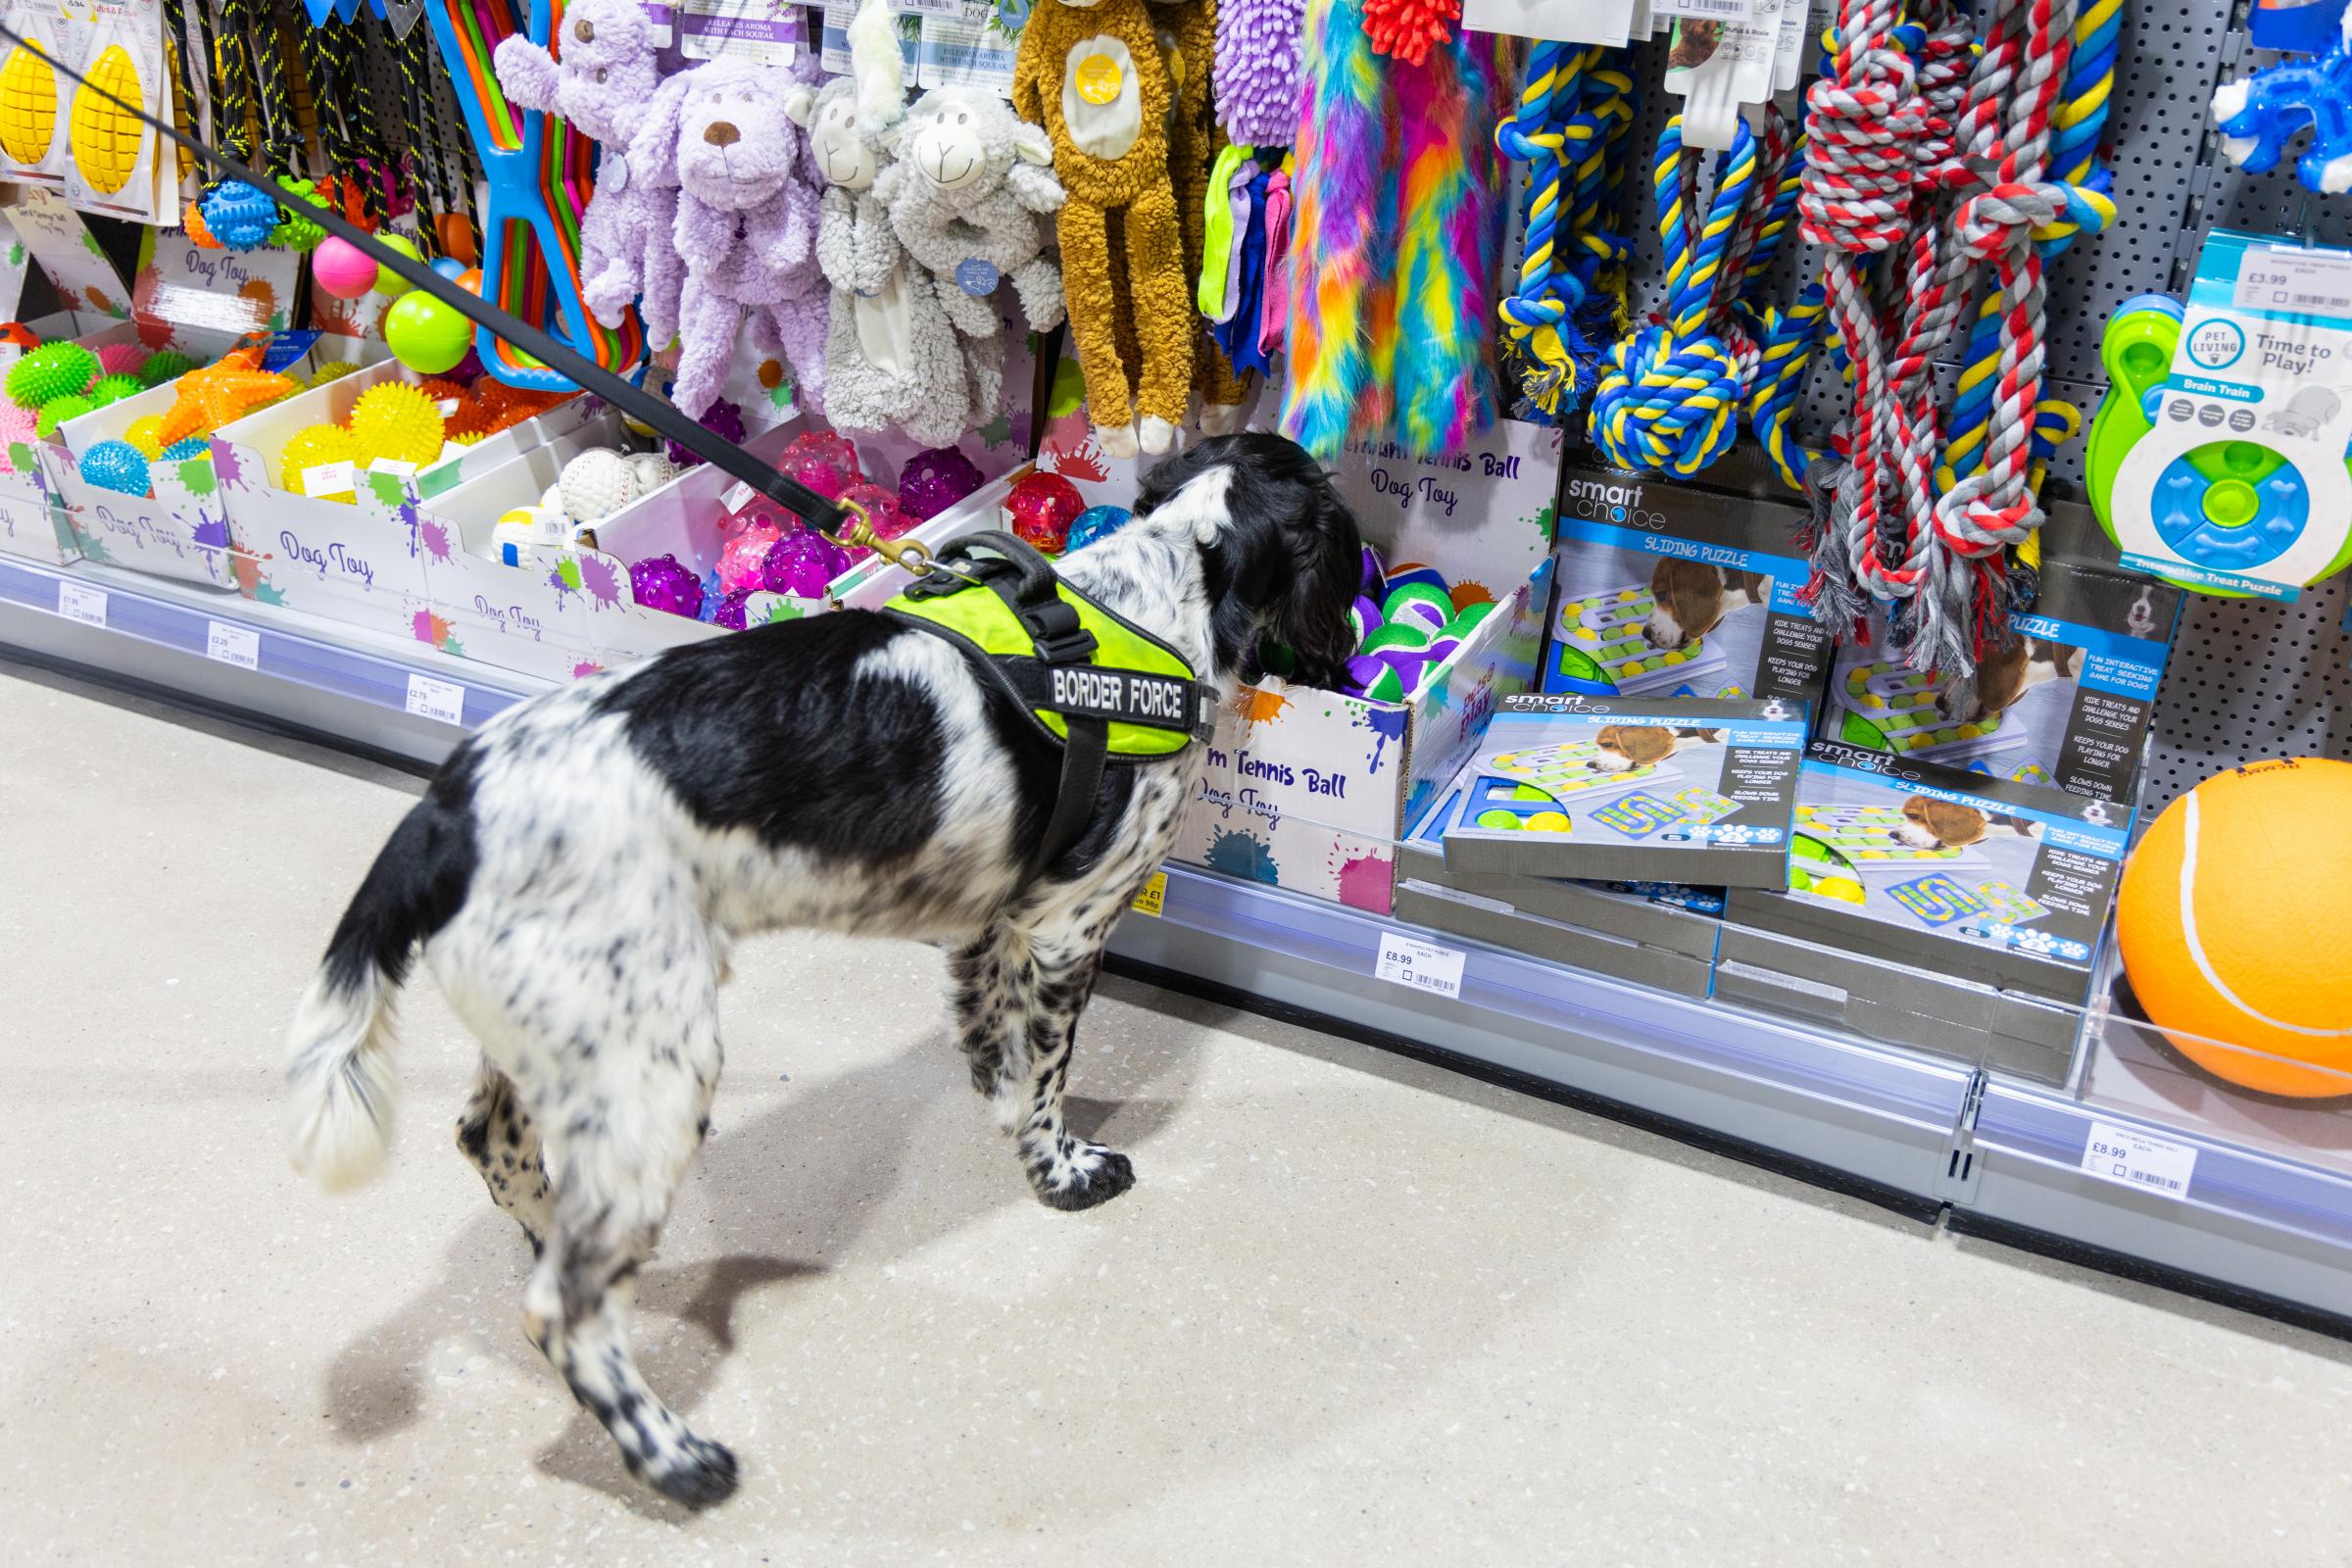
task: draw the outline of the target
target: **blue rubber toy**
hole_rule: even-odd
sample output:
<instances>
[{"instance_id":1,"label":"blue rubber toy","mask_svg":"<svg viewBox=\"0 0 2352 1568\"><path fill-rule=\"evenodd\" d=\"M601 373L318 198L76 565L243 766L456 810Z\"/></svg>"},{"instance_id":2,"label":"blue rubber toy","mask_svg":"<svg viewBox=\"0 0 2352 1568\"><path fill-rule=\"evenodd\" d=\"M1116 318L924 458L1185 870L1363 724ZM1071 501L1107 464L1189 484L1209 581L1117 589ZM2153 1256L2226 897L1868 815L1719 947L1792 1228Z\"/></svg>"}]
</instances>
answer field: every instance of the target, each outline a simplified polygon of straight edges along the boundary
<instances>
[{"instance_id":1,"label":"blue rubber toy","mask_svg":"<svg viewBox=\"0 0 2352 1568\"><path fill-rule=\"evenodd\" d=\"M278 205L272 197L243 180L224 180L203 196L198 206L206 227L227 250L249 252L268 242L281 220Z\"/></svg>"},{"instance_id":2,"label":"blue rubber toy","mask_svg":"<svg viewBox=\"0 0 2352 1568\"><path fill-rule=\"evenodd\" d=\"M143 498L148 492L150 483L148 463L135 447L122 440L109 440L93 444L80 458L79 469L82 480L95 487Z\"/></svg>"},{"instance_id":3,"label":"blue rubber toy","mask_svg":"<svg viewBox=\"0 0 2352 1568\"><path fill-rule=\"evenodd\" d=\"M210 456L210 440L203 436L191 436L164 449L160 456L165 461L180 462Z\"/></svg>"},{"instance_id":4,"label":"blue rubber toy","mask_svg":"<svg viewBox=\"0 0 2352 1568\"><path fill-rule=\"evenodd\" d=\"M1087 509L1074 519L1068 531L1064 553L1075 551L1113 533L1130 521L1132 514L1127 509L1106 505L1097 505Z\"/></svg>"},{"instance_id":5,"label":"blue rubber toy","mask_svg":"<svg viewBox=\"0 0 2352 1568\"><path fill-rule=\"evenodd\" d=\"M2211 105L2226 157L2251 173L2265 172L2277 167L2298 130L2310 128L2311 144L2296 161L2296 176L2307 188L2329 195L2352 190L2352 49L2339 41L2326 53L2310 60L2284 60L2216 88Z\"/></svg>"}]
</instances>

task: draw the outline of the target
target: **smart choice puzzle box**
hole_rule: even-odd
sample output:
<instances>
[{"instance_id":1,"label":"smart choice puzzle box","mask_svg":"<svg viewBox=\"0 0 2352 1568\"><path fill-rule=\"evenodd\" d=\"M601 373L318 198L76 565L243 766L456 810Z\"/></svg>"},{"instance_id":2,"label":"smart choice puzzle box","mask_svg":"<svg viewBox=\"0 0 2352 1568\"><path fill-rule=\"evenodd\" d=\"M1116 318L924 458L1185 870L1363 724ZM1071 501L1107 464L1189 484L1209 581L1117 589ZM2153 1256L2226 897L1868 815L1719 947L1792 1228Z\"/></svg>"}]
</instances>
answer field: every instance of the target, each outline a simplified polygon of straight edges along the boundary
<instances>
[{"instance_id":1,"label":"smart choice puzzle box","mask_svg":"<svg viewBox=\"0 0 2352 1568\"><path fill-rule=\"evenodd\" d=\"M1444 837L1446 865L1463 872L1782 887L1808 712L1802 704L1695 698L1598 699L1579 693L1518 694L1503 700L1472 764L1464 772L1459 817Z\"/></svg>"},{"instance_id":2,"label":"smart choice puzzle box","mask_svg":"<svg viewBox=\"0 0 2352 1568\"><path fill-rule=\"evenodd\" d=\"M1556 522L1555 590L1541 689L1604 696L1750 698L1815 704L1832 659L1831 638L1796 596L1811 572L1790 542L1805 514L1789 503L1715 494L1594 468L1572 466L1565 470Z\"/></svg>"},{"instance_id":3,"label":"smart choice puzzle box","mask_svg":"<svg viewBox=\"0 0 2352 1568\"><path fill-rule=\"evenodd\" d=\"M1736 888L1730 896L1717 973L1718 996L1829 1017L1869 1036L1995 1061L2043 1076L2062 1075L2129 843L2132 809L2048 786L1997 778L1818 740L1808 751L1798 778L1795 831L1786 891Z\"/></svg>"},{"instance_id":4,"label":"smart choice puzzle box","mask_svg":"<svg viewBox=\"0 0 2352 1568\"><path fill-rule=\"evenodd\" d=\"M1824 739L2005 779L2046 784L2110 801L2131 800L2180 604L2180 590L2148 579L2049 558L2046 553L2033 609L2011 615L2011 639L1983 658L1972 681L1955 685L1936 674L1912 670L1886 643L1886 619L1874 613L1869 640L1840 648L1822 706L1820 731Z\"/></svg>"}]
</instances>

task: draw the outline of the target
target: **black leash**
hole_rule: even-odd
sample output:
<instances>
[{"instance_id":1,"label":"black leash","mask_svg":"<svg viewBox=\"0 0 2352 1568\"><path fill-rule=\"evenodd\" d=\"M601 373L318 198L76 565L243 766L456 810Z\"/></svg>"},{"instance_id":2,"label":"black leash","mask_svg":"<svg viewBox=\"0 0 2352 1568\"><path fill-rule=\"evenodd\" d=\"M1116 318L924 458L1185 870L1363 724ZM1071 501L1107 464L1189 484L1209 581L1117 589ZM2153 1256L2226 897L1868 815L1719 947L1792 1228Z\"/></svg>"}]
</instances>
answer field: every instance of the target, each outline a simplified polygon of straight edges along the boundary
<instances>
[{"instance_id":1,"label":"black leash","mask_svg":"<svg viewBox=\"0 0 2352 1568\"><path fill-rule=\"evenodd\" d=\"M85 90L96 94L227 177L244 181L361 250L377 264L535 359L794 514L836 543L868 544L896 564L891 541L877 541L843 527L852 518L864 521L858 510L831 501L701 426L677 410L577 353L565 344L444 277L345 220L329 204L312 205L283 193L275 180L146 115L140 104L122 99L62 64L35 42L0 24L0 37L25 50ZM919 546L907 552L920 559Z\"/></svg>"}]
</instances>

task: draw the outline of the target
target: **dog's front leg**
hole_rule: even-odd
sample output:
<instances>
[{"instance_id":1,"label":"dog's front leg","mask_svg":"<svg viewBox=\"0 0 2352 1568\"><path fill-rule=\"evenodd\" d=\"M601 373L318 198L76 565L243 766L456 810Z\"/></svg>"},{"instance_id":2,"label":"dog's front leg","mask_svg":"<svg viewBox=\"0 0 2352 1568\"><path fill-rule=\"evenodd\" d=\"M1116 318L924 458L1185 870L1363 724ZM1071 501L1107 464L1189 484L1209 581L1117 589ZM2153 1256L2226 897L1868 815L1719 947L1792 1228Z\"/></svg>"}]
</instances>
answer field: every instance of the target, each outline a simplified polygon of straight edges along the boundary
<instances>
[{"instance_id":1,"label":"dog's front leg","mask_svg":"<svg viewBox=\"0 0 2352 1568\"><path fill-rule=\"evenodd\" d=\"M1064 1120L1063 1097L1077 1023L1099 976L1102 952L1102 934L1076 940L1033 935L1030 944L1034 990L1027 1014L1027 1056L1023 1113L1018 1132L1018 1151L1034 1192L1048 1205L1064 1210L1086 1209L1114 1198L1133 1185L1134 1173L1128 1156L1069 1133Z\"/></svg>"},{"instance_id":2,"label":"dog's front leg","mask_svg":"<svg viewBox=\"0 0 2352 1568\"><path fill-rule=\"evenodd\" d=\"M993 923L977 940L955 952L950 960L957 1044L966 1055L974 1090L990 1102L1001 1130L1008 1136L1018 1131L1027 1112L1028 1054L1026 1024L1035 988L1035 975L1024 939L1002 920Z\"/></svg>"}]
</instances>

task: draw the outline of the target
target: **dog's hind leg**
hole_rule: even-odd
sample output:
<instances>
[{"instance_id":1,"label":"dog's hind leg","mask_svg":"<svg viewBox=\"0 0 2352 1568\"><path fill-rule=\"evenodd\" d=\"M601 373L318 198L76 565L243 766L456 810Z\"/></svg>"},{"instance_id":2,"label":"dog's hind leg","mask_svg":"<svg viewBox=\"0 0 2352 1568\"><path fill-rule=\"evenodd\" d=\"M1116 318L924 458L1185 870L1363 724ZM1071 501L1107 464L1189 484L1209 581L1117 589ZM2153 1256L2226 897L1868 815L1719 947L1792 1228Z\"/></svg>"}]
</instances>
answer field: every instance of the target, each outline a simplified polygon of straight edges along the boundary
<instances>
[{"instance_id":1,"label":"dog's hind leg","mask_svg":"<svg viewBox=\"0 0 2352 1568\"><path fill-rule=\"evenodd\" d=\"M542 1160L541 1141L532 1119L517 1100L514 1084L487 1057L479 1064L472 1092L457 1123L456 1140L463 1154L480 1171L494 1202L519 1223L536 1255L541 1251L552 1221L552 1193Z\"/></svg>"},{"instance_id":2,"label":"dog's hind leg","mask_svg":"<svg viewBox=\"0 0 2352 1568\"><path fill-rule=\"evenodd\" d=\"M978 939L953 953L950 961L957 1043L966 1055L974 1090L991 1102L1001 1130L1009 1136L1019 1130L1028 1110L1028 1049L1026 1024L1035 989L1035 972L1024 941L1002 920L995 921Z\"/></svg>"},{"instance_id":3,"label":"dog's hind leg","mask_svg":"<svg viewBox=\"0 0 2352 1568\"><path fill-rule=\"evenodd\" d=\"M649 1388L631 1354L624 1321L636 1272L652 1252L682 1179L704 1139L720 1058L713 993L695 1005L672 1007L667 999L643 998L625 1038L604 1041L595 1065L610 1070L574 1079L550 1075L560 1100L533 1100L556 1168L554 1225L525 1294L526 1329L577 1398L610 1431L629 1471L674 1500L697 1507L718 1502L736 1487L736 1460L726 1447L696 1436Z\"/></svg>"},{"instance_id":4,"label":"dog's hind leg","mask_svg":"<svg viewBox=\"0 0 2352 1568\"><path fill-rule=\"evenodd\" d=\"M1063 1097L1077 1023L1100 974L1103 943L1101 933L1081 941L1032 940L1031 949L1035 987L1028 1013L1025 1107L1018 1134L1018 1150L1034 1192L1050 1207L1078 1211L1106 1201L1133 1186L1134 1172L1127 1156L1069 1133L1064 1121Z\"/></svg>"}]
</instances>

